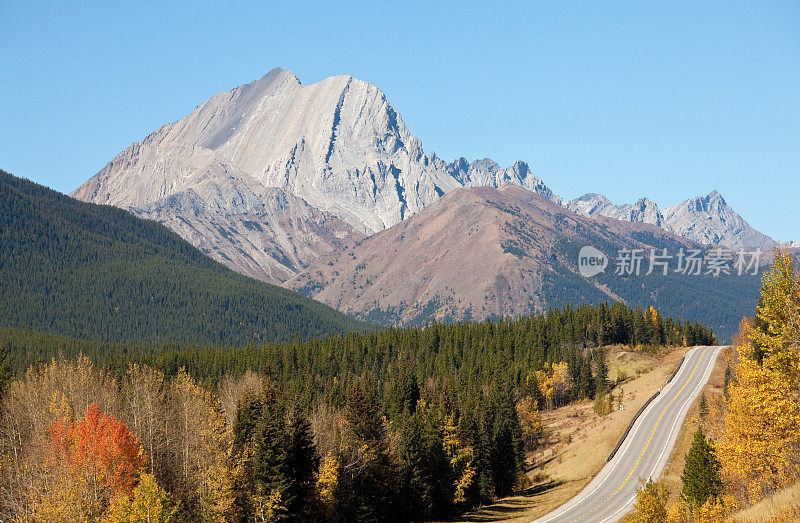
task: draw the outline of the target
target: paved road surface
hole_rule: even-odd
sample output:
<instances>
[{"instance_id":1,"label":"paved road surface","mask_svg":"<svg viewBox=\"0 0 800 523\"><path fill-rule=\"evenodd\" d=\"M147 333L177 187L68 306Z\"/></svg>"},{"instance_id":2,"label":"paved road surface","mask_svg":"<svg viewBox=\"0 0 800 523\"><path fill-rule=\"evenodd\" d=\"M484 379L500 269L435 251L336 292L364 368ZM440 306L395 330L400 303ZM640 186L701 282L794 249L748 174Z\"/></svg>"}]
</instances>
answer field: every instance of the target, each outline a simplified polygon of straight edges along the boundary
<instances>
[{"instance_id":1,"label":"paved road surface","mask_svg":"<svg viewBox=\"0 0 800 523\"><path fill-rule=\"evenodd\" d=\"M600 472L578 495L551 513L535 521L535 523L604 522L618 521L630 510L635 500L635 492L641 481L658 477L666 464L687 412L690 406L708 380L721 347L696 347L688 351L683 364L673 379L642 413L614 458Z\"/></svg>"}]
</instances>

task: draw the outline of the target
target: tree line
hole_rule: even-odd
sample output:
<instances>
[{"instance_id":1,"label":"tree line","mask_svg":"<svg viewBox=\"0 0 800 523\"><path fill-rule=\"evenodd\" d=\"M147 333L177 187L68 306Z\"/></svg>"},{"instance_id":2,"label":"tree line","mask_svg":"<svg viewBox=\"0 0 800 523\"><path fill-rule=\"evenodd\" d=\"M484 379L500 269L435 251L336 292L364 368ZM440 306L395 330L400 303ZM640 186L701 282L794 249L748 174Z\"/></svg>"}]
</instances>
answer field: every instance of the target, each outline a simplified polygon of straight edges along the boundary
<instances>
[{"instance_id":1,"label":"tree line","mask_svg":"<svg viewBox=\"0 0 800 523\"><path fill-rule=\"evenodd\" d=\"M653 309L635 309L618 304L553 309L535 316L478 323L434 324L421 328L397 328L274 345L240 347L163 344L97 343L21 330L0 331L0 341L17 363L4 360L6 369L18 368L18 378L6 382L0 426L0 448L4 461L1 497L3 520L51 519L60 513L67 519L123 518L154 505L167 521L331 521L424 520L448 518L508 494L524 483L523 452L541 443L541 410L592 397L609 388L603 345L622 343L646 349L659 344L713 344L712 330L700 325L662 317ZM109 456L126 456L126 476L110 481L105 468Z\"/></svg>"}]
</instances>

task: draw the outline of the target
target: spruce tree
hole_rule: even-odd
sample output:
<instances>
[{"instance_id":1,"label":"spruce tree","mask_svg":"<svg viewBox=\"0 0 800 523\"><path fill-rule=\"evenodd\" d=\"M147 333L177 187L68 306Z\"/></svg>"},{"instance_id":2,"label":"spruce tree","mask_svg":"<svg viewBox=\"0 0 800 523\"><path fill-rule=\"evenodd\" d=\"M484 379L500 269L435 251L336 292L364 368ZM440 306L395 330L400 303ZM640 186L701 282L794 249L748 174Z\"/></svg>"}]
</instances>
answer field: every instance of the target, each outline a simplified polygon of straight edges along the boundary
<instances>
[{"instance_id":1,"label":"spruce tree","mask_svg":"<svg viewBox=\"0 0 800 523\"><path fill-rule=\"evenodd\" d=\"M10 354L9 347L10 344L2 344L0 347L0 401L4 398L8 387L14 377L13 370L13 360Z\"/></svg>"},{"instance_id":2,"label":"spruce tree","mask_svg":"<svg viewBox=\"0 0 800 523\"><path fill-rule=\"evenodd\" d=\"M358 385L353 387L347 399L344 411L346 429L343 470L339 479L340 492L347 493L338 500L341 519L348 521L388 521L396 519L395 506L397 471L389 451L387 433L380 407L371 391L366 390L363 386Z\"/></svg>"},{"instance_id":3,"label":"spruce tree","mask_svg":"<svg viewBox=\"0 0 800 523\"><path fill-rule=\"evenodd\" d=\"M705 419L708 415L709 411L708 404L705 394L706 393L702 393L700 398L699 405L699 416L701 420Z\"/></svg>"},{"instance_id":4,"label":"spruce tree","mask_svg":"<svg viewBox=\"0 0 800 523\"><path fill-rule=\"evenodd\" d=\"M285 519L288 515L287 502L291 502L291 480L288 473L287 458L287 449L289 445L289 439L286 428L285 415L272 389L268 388L264 396L263 407L252 436L252 480L255 492L252 505L256 514L263 512L269 507L276 519Z\"/></svg>"},{"instance_id":5,"label":"spruce tree","mask_svg":"<svg viewBox=\"0 0 800 523\"><path fill-rule=\"evenodd\" d=\"M683 488L682 495L685 501L694 508L701 507L710 497L718 497L723 489L720 474L720 465L711 441L704 434L699 426L694 435L692 444L685 458L685 467L681 477Z\"/></svg>"},{"instance_id":6,"label":"spruce tree","mask_svg":"<svg viewBox=\"0 0 800 523\"><path fill-rule=\"evenodd\" d=\"M295 411L289 416L288 431L288 445L286 456L285 468L289 481L289 487L284 501L289 513L296 519L300 520L305 519L307 510L311 504L314 493L314 479L319 469L320 459L318 455L311 426L307 418L300 411Z\"/></svg>"}]
</instances>

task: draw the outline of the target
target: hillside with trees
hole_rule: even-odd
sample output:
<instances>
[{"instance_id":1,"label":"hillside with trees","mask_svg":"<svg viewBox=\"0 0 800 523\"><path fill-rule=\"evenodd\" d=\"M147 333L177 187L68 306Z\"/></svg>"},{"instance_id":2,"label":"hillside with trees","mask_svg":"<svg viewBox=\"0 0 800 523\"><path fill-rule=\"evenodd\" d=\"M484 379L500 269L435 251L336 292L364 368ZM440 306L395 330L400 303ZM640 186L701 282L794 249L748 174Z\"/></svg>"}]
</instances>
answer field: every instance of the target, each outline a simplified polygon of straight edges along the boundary
<instances>
[{"instance_id":1,"label":"hillside with trees","mask_svg":"<svg viewBox=\"0 0 800 523\"><path fill-rule=\"evenodd\" d=\"M0 170L0 297L0 326L30 329L82 338L111 341L163 340L237 344L287 341L297 336L304 339L366 328L364 324L319 303L287 290L242 276L213 261L159 223L137 218L125 210L81 202Z\"/></svg>"},{"instance_id":2,"label":"hillside with trees","mask_svg":"<svg viewBox=\"0 0 800 523\"><path fill-rule=\"evenodd\" d=\"M703 326L661 316L655 309L633 309L620 304L561 308L519 319L387 329L311 340L243 347L139 343L99 343L9 328L0 333L3 384L0 453L5 464L0 481L0 517L11 522L29 519L109 521L136 521L151 506L163 521L382 521L443 520L525 487L523 453L543 444L541 412L607 393L610 386L604 346L617 343L652 352L659 345L714 344L713 332Z\"/></svg>"}]
</instances>

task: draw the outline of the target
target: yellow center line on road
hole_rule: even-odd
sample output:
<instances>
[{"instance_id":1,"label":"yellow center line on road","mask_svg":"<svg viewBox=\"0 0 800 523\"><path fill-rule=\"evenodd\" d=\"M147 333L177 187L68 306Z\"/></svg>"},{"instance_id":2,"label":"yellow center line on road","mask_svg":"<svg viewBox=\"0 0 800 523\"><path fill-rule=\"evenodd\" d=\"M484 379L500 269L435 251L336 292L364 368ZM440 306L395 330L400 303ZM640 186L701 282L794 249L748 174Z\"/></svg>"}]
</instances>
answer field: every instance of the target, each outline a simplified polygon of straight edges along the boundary
<instances>
[{"instance_id":1,"label":"yellow center line on road","mask_svg":"<svg viewBox=\"0 0 800 523\"><path fill-rule=\"evenodd\" d=\"M602 501L596 506L581 516L571 521L573 522L578 521L591 514L598 509L605 503L613 498L624 487L638 467L640 462L648 448L651 441L663 417L670 406L680 395L690 382L702 359L704 354L711 347L706 347L701 354L695 366L689 376L686 382L676 394L674 398L668 403L661 413L639 457L633 467L619 487L609 497Z\"/></svg>"}]
</instances>

